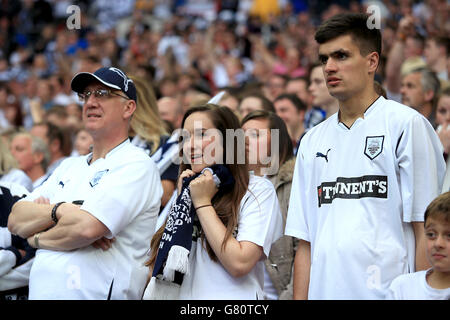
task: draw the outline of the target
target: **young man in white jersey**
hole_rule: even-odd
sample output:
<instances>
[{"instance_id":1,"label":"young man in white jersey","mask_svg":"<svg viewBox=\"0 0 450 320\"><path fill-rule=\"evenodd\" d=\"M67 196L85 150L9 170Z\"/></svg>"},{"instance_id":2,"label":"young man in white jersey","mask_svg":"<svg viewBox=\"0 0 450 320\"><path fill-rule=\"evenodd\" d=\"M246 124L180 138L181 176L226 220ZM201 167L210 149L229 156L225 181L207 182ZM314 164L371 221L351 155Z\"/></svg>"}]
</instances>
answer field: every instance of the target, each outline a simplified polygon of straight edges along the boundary
<instances>
[{"instance_id":1,"label":"young man in white jersey","mask_svg":"<svg viewBox=\"0 0 450 320\"><path fill-rule=\"evenodd\" d=\"M294 299L384 299L389 284L397 275L427 268L423 232L423 213L426 207L440 192L445 168L441 145L432 127L422 115L408 107L379 96L374 89L374 75L378 66L381 49L381 35L379 30L367 27L367 16L363 14L342 14L332 18L320 26L315 36L319 46L319 56L330 94L339 100L339 111L306 133L302 140L297 156L285 233L300 239L294 265Z\"/></svg>"},{"instance_id":2,"label":"young man in white jersey","mask_svg":"<svg viewBox=\"0 0 450 320\"><path fill-rule=\"evenodd\" d=\"M112 68L101 68L94 73L79 73L73 78L71 86L83 102L83 120L85 128L93 137L93 152L84 156L69 158L63 161L43 185L34 190L32 194L15 204L9 217L8 226L11 232L29 240L29 244L38 249L30 274L29 299L141 299L146 281L147 269L144 264L149 243L152 236L159 210L162 190L159 174L154 162L139 148L132 145L128 138L129 122L136 108L137 99L135 85L120 69Z\"/></svg>"}]
</instances>

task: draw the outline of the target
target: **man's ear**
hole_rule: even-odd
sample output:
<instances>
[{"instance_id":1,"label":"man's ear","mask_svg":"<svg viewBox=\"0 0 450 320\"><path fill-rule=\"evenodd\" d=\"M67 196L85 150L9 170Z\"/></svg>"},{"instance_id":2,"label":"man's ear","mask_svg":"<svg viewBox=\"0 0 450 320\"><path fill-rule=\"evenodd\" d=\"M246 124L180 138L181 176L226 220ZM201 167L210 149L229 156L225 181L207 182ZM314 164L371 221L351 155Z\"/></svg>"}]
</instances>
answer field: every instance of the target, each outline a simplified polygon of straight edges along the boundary
<instances>
[{"instance_id":1,"label":"man's ear","mask_svg":"<svg viewBox=\"0 0 450 320\"><path fill-rule=\"evenodd\" d=\"M33 161L35 164L39 164L42 163L42 162L44 158L44 154L40 152L37 152L33 153Z\"/></svg>"},{"instance_id":2,"label":"man's ear","mask_svg":"<svg viewBox=\"0 0 450 320\"><path fill-rule=\"evenodd\" d=\"M62 149L61 142L59 139L53 139L49 144L49 149L51 153L56 153L57 151Z\"/></svg>"},{"instance_id":3,"label":"man's ear","mask_svg":"<svg viewBox=\"0 0 450 320\"><path fill-rule=\"evenodd\" d=\"M424 98L426 102L431 102L434 97L434 95L435 95L433 90L428 90L424 92Z\"/></svg>"},{"instance_id":4,"label":"man's ear","mask_svg":"<svg viewBox=\"0 0 450 320\"><path fill-rule=\"evenodd\" d=\"M136 109L136 103L135 101L130 99L125 103L123 111L123 118L126 119L130 119L135 111Z\"/></svg>"},{"instance_id":5,"label":"man's ear","mask_svg":"<svg viewBox=\"0 0 450 320\"><path fill-rule=\"evenodd\" d=\"M302 110L298 111L298 112L302 119L306 119L305 118L306 111Z\"/></svg>"},{"instance_id":6,"label":"man's ear","mask_svg":"<svg viewBox=\"0 0 450 320\"><path fill-rule=\"evenodd\" d=\"M376 52L372 52L367 56L368 62L367 60L368 66L368 72L371 73L375 73L378 67L380 58L378 53Z\"/></svg>"}]
</instances>

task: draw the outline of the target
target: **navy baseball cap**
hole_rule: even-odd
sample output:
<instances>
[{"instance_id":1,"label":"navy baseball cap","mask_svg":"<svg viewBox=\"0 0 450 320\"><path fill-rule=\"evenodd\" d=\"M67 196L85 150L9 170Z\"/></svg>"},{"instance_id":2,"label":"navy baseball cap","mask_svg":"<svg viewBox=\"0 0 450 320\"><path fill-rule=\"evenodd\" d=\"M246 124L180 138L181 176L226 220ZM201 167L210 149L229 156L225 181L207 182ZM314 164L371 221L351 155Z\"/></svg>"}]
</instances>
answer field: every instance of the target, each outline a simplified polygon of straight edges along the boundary
<instances>
[{"instance_id":1,"label":"navy baseball cap","mask_svg":"<svg viewBox=\"0 0 450 320\"><path fill-rule=\"evenodd\" d=\"M99 82L108 87L115 89L120 90L128 97L133 100L137 103L137 97L136 88L132 80L128 78L126 74L121 70L117 68L113 67L104 67L99 69L93 73L86 72L82 72L75 75L71 82L71 86L72 90L78 93L83 93L84 89L94 80Z\"/></svg>"}]
</instances>

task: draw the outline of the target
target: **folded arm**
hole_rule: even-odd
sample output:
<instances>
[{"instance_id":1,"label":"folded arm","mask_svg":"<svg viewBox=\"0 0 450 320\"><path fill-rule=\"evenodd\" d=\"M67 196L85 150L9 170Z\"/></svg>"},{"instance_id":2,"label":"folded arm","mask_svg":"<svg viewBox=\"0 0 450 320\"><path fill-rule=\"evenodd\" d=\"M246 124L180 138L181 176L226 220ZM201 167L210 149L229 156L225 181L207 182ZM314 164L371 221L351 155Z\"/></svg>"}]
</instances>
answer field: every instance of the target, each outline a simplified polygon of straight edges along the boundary
<instances>
[{"instance_id":1,"label":"folded arm","mask_svg":"<svg viewBox=\"0 0 450 320\"><path fill-rule=\"evenodd\" d=\"M51 216L51 211L54 205L43 204L39 204L28 202L20 202L13 208L8 225L11 232L20 235L21 237L28 238L28 243L35 248L35 234L41 232L39 239L39 248L54 250L72 250L88 246L109 233L109 229L99 220L85 210L81 210L78 206L70 203L64 203L56 210L58 222L55 226Z\"/></svg>"},{"instance_id":2,"label":"folded arm","mask_svg":"<svg viewBox=\"0 0 450 320\"><path fill-rule=\"evenodd\" d=\"M40 203L25 201L21 201L14 204L14 205L8 219L8 228L12 234L16 234L25 239L34 234L52 227L54 223L51 217L51 212L54 204Z\"/></svg>"}]
</instances>

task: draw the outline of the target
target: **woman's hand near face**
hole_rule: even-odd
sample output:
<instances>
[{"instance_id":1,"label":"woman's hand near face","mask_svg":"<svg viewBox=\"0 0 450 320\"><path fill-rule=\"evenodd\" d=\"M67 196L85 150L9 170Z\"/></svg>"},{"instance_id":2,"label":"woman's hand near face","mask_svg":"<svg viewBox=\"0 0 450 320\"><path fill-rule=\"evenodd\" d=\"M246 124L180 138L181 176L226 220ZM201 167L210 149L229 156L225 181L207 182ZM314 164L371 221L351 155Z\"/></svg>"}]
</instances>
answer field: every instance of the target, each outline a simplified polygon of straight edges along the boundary
<instances>
[{"instance_id":1,"label":"woman's hand near face","mask_svg":"<svg viewBox=\"0 0 450 320\"><path fill-rule=\"evenodd\" d=\"M213 179L212 173L207 170L202 174L197 177L197 178L190 182L189 187L190 185L190 190L191 198L195 207L211 204L211 201L215 194L217 193L218 189Z\"/></svg>"},{"instance_id":2,"label":"woman's hand near face","mask_svg":"<svg viewBox=\"0 0 450 320\"><path fill-rule=\"evenodd\" d=\"M177 194L179 195L181 191L183 180L184 178L192 176L196 174L191 170L189 169L185 169L180 175L178 179L177 186Z\"/></svg>"}]
</instances>

